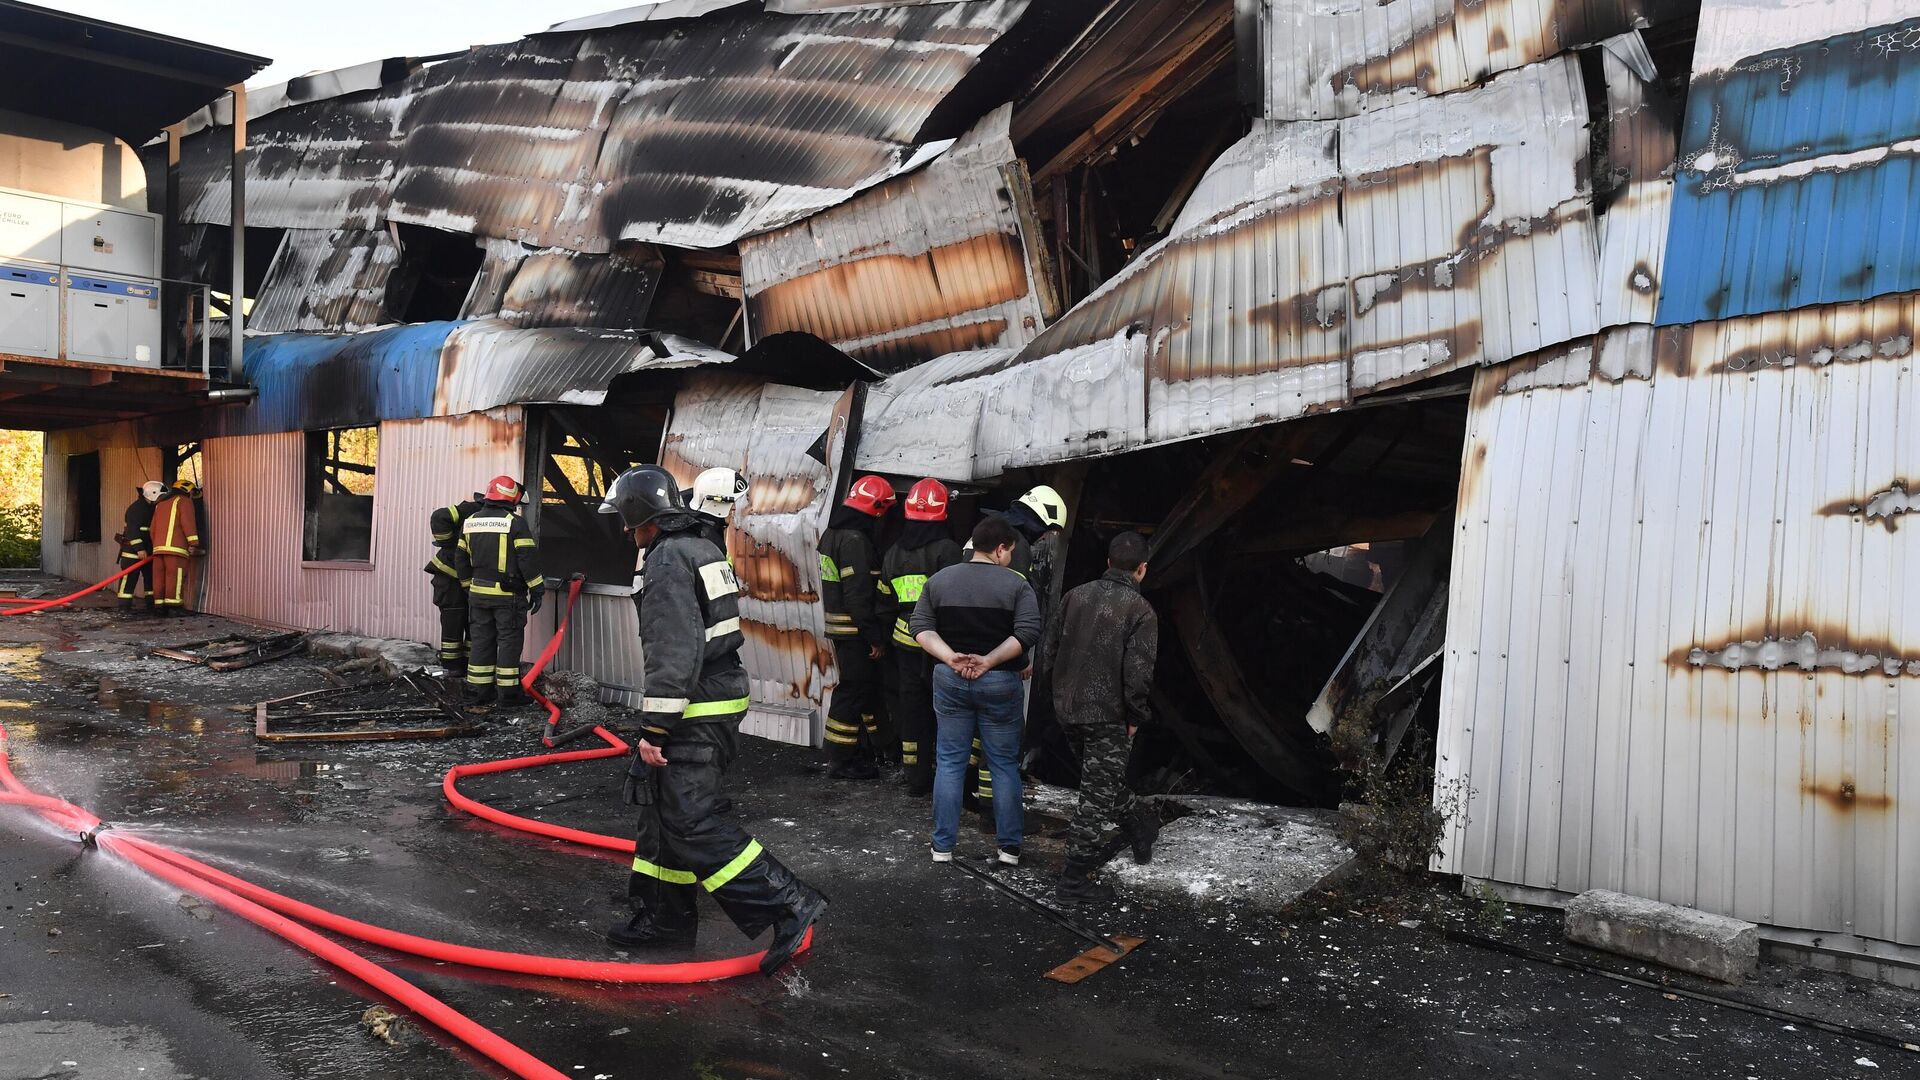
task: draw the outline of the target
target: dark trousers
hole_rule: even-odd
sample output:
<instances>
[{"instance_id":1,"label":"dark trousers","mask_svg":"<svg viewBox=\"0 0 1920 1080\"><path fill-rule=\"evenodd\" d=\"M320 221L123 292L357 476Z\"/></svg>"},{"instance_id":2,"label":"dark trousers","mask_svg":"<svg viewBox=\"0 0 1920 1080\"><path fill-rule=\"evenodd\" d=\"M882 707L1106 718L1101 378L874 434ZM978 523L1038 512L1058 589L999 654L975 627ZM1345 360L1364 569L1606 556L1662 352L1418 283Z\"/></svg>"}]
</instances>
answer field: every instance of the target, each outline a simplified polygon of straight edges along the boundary
<instances>
[{"instance_id":1,"label":"dark trousers","mask_svg":"<svg viewBox=\"0 0 1920 1080\"><path fill-rule=\"evenodd\" d=\"M870 749L878 735L875 712L881 693L881 674L878 664L870 658L868 644L857 636L832 638L840 679L834 690L826 724L825 738L830 760L837 764L857 760L871 761L874 755Z\"/></svg>"},{"instance_id":2,"label":"dark trousers","mask_svg":"<svg viewBox=\"0 0 1920 1080\"><path fill-rule=\"evenodd\" d=\"M714 802L726 771L737 753L739 715L706 722L686 724L675 730L664 749L669 764L664 768L647 768L645 779L633 786L633 797L640 810L636 830L636 850L629 881L629 900L664 928L691 928L697 921L696 890L708 891L739 929L753 938L799 907L807 888L745 831L715 813Z\"/></svg>"},{"instance_id":3,"label":"dark trousers","mask_svg":"<svg viewBox=\"0 0 1920 1080\"><path fill-rule=\"evenodd\" d=\"M1067 833L1069 861L1082 863L1090 867L1105 861L1110 853L1102 841L1105 825L1112 822L1125 828L1134 811L1135 797L1126 782L1126 772L1131 745L1124 723L1113 723L1062 725L1080 761L1081 779L1079 801Z\"/></svg>"},{"instance_id":4,"label":"dark trousers","mask_svg":"<svg viewBox=\"0 0 1920 1080\"><path fill-rule=\"evenodd\" d=\"M921 649L895 645L898 686L898 709L895 720L900 742L900 759L907 771L909 787L930 790L933 776L935 724L932 696L933 660Z\"/></svg>"},{"instance_id":5,"label":"dark trousers","mask_svg":"<svg viewBox=\"0 0 1920 1080\"><path fill-rule=\"evenodd\" d=\"M473 596L469 604L469 627L471 646L466 681L473 690L493 685L503 689L519 686L520 662L527 616L527 604L525 598Z\"/></svg>"},{"instance_id":6,"label":"dark trousers","mask_svg":"<svg viewBox=\"0 0 1920 1080\"><path fill-rule=\"evenodd\" d=\"M120 579L117 585L117 597L122 601L130 601L138 595L140 587L144 586L144 591L150 603L154 596L154 564L149 562L139 570ZM143 557L141 552L122 549L118 556L120 570Z\"/></svg>"},{"instance_id":7,"label":"dark trousers","mask_svg":"<svg viewBox=\"0 0 1920 1080\"><path fill-rule=\"evenodd\" d=\"M444 668L457 672L466 667L468 650L469 602L465 591L458 582L443 576L435 576L433 583L433 602L439 613L440 635L438 657Z\"/></svg>"}]
</instances>

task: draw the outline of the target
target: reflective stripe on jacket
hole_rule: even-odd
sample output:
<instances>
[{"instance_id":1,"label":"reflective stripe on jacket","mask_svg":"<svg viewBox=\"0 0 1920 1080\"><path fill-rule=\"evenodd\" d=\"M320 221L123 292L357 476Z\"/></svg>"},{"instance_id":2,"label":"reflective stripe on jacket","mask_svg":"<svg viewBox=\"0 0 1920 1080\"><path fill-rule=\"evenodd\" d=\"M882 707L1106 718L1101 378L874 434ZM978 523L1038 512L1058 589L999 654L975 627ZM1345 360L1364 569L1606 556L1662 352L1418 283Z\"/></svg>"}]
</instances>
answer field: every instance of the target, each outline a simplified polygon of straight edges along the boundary
<instances>
[{"instance_id":1,"label":"reflective stripe on jacket","mask_svg":"<svg viewBox=\"0 0 1920 1080\"><path fill-rule=\"evenodd\" d=\"M530 590L543 587L544 579L539 569L537 544L524 520L509 506L486 504L463 520L456 552L455 575L468 584L472 597L522 597Z\"/></svg>"},{"instance_id":2,"label":"reflective stripe on jacket","mask_svg":"<svg viewBox=\"0 0 1920 1080\"><path fill-rule=\"evenodd\" d=\"M187 556L192 548L200 546L196 508L193 500L180 493L170 493L154 504L152 532L153 550L155 554Z\"/></svg>"},{"instance_id":3,"label":"reflective stripe on jacket","mask_svg":"<svg viewBox=\"0 0 1920 1080\"><path fill-rule=\"evenodd\" d=\"M897 545L889 549L883 560L880 588L883 603L893 612L892 639L895 645L916 649L921 648L909 632L909 618L929 578L940 570L963 561L959 544L950 538L942 538L916 548L907 548Z\"/></svg>"},{"instance_id":4,"label":"reflective stripe on jacket","mask_svg":"<svg viewBox=\"0 0 1920 1080\"><path fill-rule=\"evenodd\" d=\"M881 610L878 590L880 567L872 539L862 529L830 528L823 532L818 547L822 582L821 597L827 635L837 637L861 637L871 645L883 645L889 638L888 623Z\"/></svg>"}]
</instances>

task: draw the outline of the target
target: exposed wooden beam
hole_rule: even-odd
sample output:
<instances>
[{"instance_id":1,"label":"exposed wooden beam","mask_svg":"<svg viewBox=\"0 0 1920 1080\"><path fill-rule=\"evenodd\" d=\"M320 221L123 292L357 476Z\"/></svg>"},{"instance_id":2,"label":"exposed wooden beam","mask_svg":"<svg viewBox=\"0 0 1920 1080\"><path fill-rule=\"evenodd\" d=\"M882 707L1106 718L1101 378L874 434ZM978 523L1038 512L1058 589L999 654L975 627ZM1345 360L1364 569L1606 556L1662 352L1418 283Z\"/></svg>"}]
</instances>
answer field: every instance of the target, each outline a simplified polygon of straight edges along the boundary
<instances>
[{"instance_id":1,"label":"exposed wooden beam","mask_svg":"<svg viewBox=\"0 0 1920 1080\"><path fill-rule=\"evenodd\" d=\"M1034 186L1043 186L1078 165L1097 158L1136 133L1162 108L1231 59L1233 48L1233 15L1231 9L1217 12L1200 32L1132 89L1129 93L1032 175Z\"/></svg>"}]
</instances>

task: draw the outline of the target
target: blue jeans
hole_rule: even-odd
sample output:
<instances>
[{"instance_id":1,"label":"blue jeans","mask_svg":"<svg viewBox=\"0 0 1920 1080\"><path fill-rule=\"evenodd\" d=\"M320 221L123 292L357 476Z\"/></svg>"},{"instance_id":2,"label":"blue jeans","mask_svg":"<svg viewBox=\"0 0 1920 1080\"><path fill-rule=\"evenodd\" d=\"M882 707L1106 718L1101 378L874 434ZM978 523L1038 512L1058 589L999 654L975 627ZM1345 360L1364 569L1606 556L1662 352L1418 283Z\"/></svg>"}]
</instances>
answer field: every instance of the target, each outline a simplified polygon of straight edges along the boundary
<instances>
[{"instance_id":1,"label":"blue jeans","mask_svg":"<svg viewBox=\"0 0 1920 1080\"><path fill-rule=\"evenodd\" d=\"M962 795L973 740L978 736L992 777L996 831L1000 847L1019 847L1023 840L1024 818L1018 762L1022 737L1024 702L1023 682L1017 671L989 671L976 680L965 680L944 663L935 667L933 678L933 703L936 716L936 771L933 793L934 829L931 845L938 851L954 851L962 802Z\"/></svg>"}]
</instances>

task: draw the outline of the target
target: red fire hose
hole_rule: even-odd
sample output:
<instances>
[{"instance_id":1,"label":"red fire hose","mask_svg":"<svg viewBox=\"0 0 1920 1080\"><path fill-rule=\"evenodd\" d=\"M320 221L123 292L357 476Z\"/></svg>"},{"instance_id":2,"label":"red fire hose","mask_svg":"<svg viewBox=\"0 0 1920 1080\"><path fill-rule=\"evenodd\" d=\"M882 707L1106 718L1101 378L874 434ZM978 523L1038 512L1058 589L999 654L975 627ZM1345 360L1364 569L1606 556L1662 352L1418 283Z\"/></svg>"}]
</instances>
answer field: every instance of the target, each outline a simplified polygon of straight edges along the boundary
<instances>
[{"instance_id":1,"label":"red fire hose","mask_svg":"<svg viewBox=\"0 0 1920 1080\"><path fill-rule=\"evenodd\" d=\"M118 581L151 562L153 557L149 554L106 579L63 597L41 600L25 600L17 598L7 598L4 603L25 605L8 609L0 609L0 616L12 616L29 614L68 604Z\"/></svg>"},{"instance_id":2,"label":"red fire hose","mask_svg":"<svg viewBox=\"0 0 1920 1080\"><path fill-rule=\"evenodd\" d=\"M72 830L157 877L200 896L357 977L514 1074L530 1080L552 1080L564 1076L513 1043L371 961L315 932L314 927L393 951L486 970L607 983L691 983L735 977L757 971L762 953L728 959L668 964L591 961L483 949L424 938L363 923L271 891L139 836L104 828L98 818L82 807L31 791L11 770L4 725L0 725L0 804L29 808L60 828ZM601 726L591 730L608 744L600 748L453 766L443 778L443 791L451 805L508 828L601 849L631 852L633 841L541 822L496 810L457 791L458 778L626 755L629 745ZM557 652L581 584L576 580L569 589L568 610L554 638L526 677L527 687ZM98 589L139 568L137 562L117 575L65 598L40 603L56 607ZM549 711L549 730L558 722L559 710L546 696L534 694ZM811 931L800 950L811 947Z\"/></svg>"}]
</instances>

